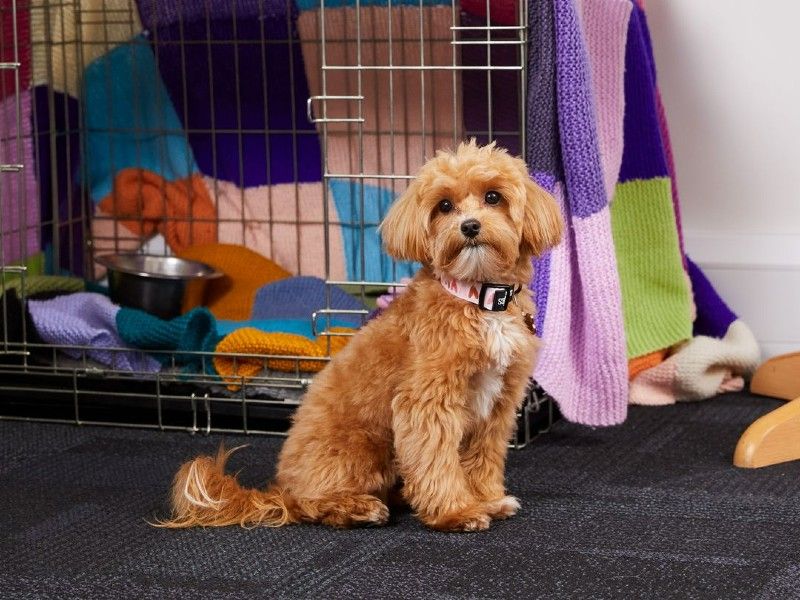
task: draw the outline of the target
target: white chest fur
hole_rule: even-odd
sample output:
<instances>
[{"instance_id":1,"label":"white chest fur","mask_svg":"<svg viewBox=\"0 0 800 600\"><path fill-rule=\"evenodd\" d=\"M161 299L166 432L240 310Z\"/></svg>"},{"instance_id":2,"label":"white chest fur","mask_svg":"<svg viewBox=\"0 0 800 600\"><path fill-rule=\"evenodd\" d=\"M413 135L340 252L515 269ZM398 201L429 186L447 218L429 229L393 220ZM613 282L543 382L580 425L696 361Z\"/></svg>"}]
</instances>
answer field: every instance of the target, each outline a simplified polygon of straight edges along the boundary
<instances>
[{"instance_id":1,"label":"white chest fur","mask_svg":"<svg viewBox=\"0 0 800 600\"><path fill-rule=\"evenodd\" d=\"M495 402L502 392L505 373L515 355L525 344L528 333L518 317L505 312L487 312L482 315L485 323L485 346L489 361L486 369L480 372L473 378L474 406L476 413L480 418L485 419L490 414Z\"/></svg>"}]
</instances>

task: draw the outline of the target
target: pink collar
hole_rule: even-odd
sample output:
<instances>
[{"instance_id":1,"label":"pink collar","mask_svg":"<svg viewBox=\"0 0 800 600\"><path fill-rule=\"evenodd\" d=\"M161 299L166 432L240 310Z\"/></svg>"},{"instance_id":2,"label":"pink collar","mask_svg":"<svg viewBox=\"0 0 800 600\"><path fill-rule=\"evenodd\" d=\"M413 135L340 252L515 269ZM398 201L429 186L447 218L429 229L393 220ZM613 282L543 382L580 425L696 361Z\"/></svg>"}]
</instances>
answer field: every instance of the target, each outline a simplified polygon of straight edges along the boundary
<instances>
[{"instance_id":1,"label":"pink collar","mask_svg":"<svg viewBox=\"0 0 800 600\"><path fill-rule=\"evenodd\" d=\"M483 310L494 311L505 311L514 295L521 290L521 286L516 288L512 285L504 284L474 282L454 279L444 274L438 277L442 287L454 296L477 305Z\"/></svg>"}]
</instances>

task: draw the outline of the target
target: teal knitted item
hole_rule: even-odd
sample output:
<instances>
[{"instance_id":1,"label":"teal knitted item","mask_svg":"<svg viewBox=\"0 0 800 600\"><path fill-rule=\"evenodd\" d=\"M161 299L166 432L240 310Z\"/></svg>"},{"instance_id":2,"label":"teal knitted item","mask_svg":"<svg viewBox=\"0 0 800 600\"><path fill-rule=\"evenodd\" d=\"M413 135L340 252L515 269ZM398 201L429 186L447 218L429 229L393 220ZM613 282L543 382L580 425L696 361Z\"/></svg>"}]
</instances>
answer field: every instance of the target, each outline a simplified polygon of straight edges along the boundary
<instances>
[{"instance_id":1,"label":"teal knitted item","mask_svg":"<svg viewBox=\"0 0 800 600\"><path fill-rule=\"evenodd\" d=\"M166 321L141 310L123 307L118 311L116 320L119 337L133 347L150 351L161 351L154 355L162 364L169 364L174 353L176 363L190 368L199 367L203 362L201 356L187 353L200 351L213 352L221 338L218 334L215 317L205 308L196 308L172 320ZM207 366L211 365L211 359L205 361Z\"/></svg>"}]
</instances>

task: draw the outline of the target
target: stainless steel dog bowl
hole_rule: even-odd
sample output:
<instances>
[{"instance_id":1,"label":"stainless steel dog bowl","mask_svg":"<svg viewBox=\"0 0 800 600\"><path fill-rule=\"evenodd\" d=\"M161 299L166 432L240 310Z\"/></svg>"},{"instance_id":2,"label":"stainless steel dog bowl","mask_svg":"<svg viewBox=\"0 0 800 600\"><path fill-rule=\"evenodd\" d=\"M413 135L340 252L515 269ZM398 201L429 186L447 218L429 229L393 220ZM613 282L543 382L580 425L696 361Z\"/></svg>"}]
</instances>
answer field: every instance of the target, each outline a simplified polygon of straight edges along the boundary
<instances>
[{"instance_id":1,"label":"stainless steel dog bowl","mask_svg":"<svg viewBox=\"0 0 800 600\"><path fill-rule=\"evenodd\" d=\"M102 255L95 257L96 261L107 268L111 301L121 305L141 309L164 319L169 319L179 315L183 312L202 304L206 282L224 275L204 263L167 256L157 256L128 253Z\"/></svg>"}]
</instances>

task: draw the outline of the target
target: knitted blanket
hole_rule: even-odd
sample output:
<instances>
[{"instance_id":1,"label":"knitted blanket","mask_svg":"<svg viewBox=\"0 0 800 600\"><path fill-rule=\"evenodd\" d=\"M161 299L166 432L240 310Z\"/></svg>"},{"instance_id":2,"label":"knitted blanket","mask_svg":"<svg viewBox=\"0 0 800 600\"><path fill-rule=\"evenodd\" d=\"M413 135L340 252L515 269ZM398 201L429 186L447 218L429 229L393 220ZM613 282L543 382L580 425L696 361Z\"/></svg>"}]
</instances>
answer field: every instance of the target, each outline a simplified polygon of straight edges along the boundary
<instances>
[{"instance_id":1,"label":"knitted blanket","mask_svg":"<svg viewBox=\"0 0 800 600\"><path fill-rule=\"evenodd\" d=\"M31 81L31 54L30 7L27 1L19 1L14 4L14 12L10 3L6 0L0 6L0 62L7 63L19 62L18 74L21 89L28 89ZM10 69L2 69L0 73L0 101L15 94L15 72ZM15 28L16 30L16 53L15 50ZM14 20L16 16L16 24Z\"/></svg>"},{"instance_id":2,"label":"knitted blanket","mask_svg":"<svg viewBox=\"0 0 800 600\"><path fill-rule=\"evenodd\" d=\"M187 135L188 141L202 174L246 188L265 185L321 181L321 159L319 143L312 124L306 119L305 104L309 94L304 75L302 57L294 26L293 4L285 0L208 2L204 0L188 0L177 3L155 3L150 0L138 0L143 22L149 29L159 72Z\"/></svg>"},{"instance_id":3,"label":"knitted blanket","mask_svg":"<svg viewBox=\"0 0 800 600\"><path fill-rule=\"evenodd\" d=\"M389 2L378 0L360 3L360 8L351 0L326 2L324 14L317 0L300 0L297 22L309 91L314 96L323 94L323 74L320 31L325 25L326 95L356 97L361 89L365 100L328 100L327 117L351 121L328 122L325 128L325 151L329 188L342 229L347 276L351 280L392 281L413 274L417 265L394 262L382 251L376 228L393 201L405 188L405 182L385 178L392 175L414 173L437 148L452 147L462 137L461 103L451 101L460 95L460 80L447 70L398 70L392 73L384 67L445 66L451 65L453 59L452 38L453 12L450 3L438 0ZM359 75L352 68L359 64L365 67ZM363 117L363 124L357 128L355 121ZM322 106L317 102L314 109L319 113ZM357 44L357 22L361 39Z\"/></svg>"},{"instance_id":4,"label":"knitted blanket","mask_svg":"<svg viewBox=\"0 0 800 600\"><path fill-rule=\"evenodd\" d=\"M71 346L85 347L86 355L90 358L118 370L150 373L159 371L162 365L150 356L142 352L134 350L123 341L117 333L116 318L121 307L113 304L105 295L86 292L82 292L41 301L31 300L27 303L33 323L39 336L48 343L59 346L64 353L74 358L81 357L82 351Z\"/></svg>"},{"instance_id":5,"label":"knitted blanket","mask_svg":"<svg viewBox=\"0 0 800 600\"><path fill-rule=\"evenodd\" d=\"M30 129L31 123L31 106L32 100L30 91L24 89L17 99L13 93L0 99L0 164L23 165L23 171L2 173L2 192L0 196L0 233L4 264L13 264L22 261L40 250L40 236L39 232L40 214L38 191L33 164L33 141ZM18 113L21 118L18 125ZM2 13L4 20L7 13Z\"/></svg>"},{"instance_id":6,"label":"knitted blanket","mask_svg":"<svg viewBox=\"0 0 800 600\"><path fill-rule=\"evenodd\" d=\"M193 245L209 244L217 241L217 230L216 213L203 180L199 175L173 181L169 181L156 173L140 168L125 168L116 172L112 192L99 202L93 224L93 239L119 241L129 238L134 246L158 232L164 235L167 244L175 252L181 252Z\"/></svg>"},{"instance_id":7,"label":"knitted blanket","mask_svg":"<svg viewBox=\"0 0 800 600\"><path fill-rule=\"evenodd\" d=\"M325 201L322 182L284 183L243 188L224 180L205 177L205 181L214 201L218 218L218 238L221 243L243 245L274 261L292 273L322 277L326 275ZM337 220L336 209L330 196L327 200L327 213L331 223L328 229L328 276L335 281L347 279L344 256L342 230Z\"/></svg>"},{"instance_id":8,"label":"knitted blanket","mask_svg":"<svg viewBox=\"0 0 800 600\"><path fill-rule=\"evenodd\" d=\"M345 324L351 327L359 327L362 323L362 314L366 314L366 306L361 302L337 286L328 286L322 279L311 277L291 277L267 284L257 291L253 305L252 319L311 319L313 313L328 307L335 311L344 311L333 313L319 320L319 328L326 328L331 320Z\"/></svg>"},{"instance_id":9,"label":"knitted blanket","mask_svg":"<svg viewBox=\"0 0 800 600\"><path fill-rule=\"evenodd\" d=\"M624 420L630 391L630 402L655 404L704 397L741 385L740 376L752 369L757 351L752 335L741 321L729 319L716 335L692 338L692 285L700 278L683 253L678 202L664 114L656 84L653 56L643 8L627 0L555 0L551 2L530 2L528 109L528 159L533 176L554 193L570 226L564 243L537 261L533 288L539 309L537 319L545 342L534 377L557 401L567 419L590 425L610 425ZM694 293L699 316L710 295L699 297Z\"/></svg>"},{"instance_id":10,"label":"knitted blanket","mask_svg":"<svg viewBox=\"0 0 800 600\"><path fill-rule=\"evenodd\" d=\"M319 372L328 362L322 359L335 354L345 346L351 337L345 336L321 336L311 341L303 336L284 333L266 333L253 328L241 328L228 335L217 346L213 365L231 390L236 390L243 379L255 376L267 369L292 373L303 372ZM340 333L354 333L353 329L333 327L332 331ZM259 356L239 357L227 356L228 353L257 355ZM296 357L301 356L308 359L296 361L291 358L283 359L278 356Z\"/></svg>"},{"instance_id":11,"label":"knitted blanket","mask_svg":"<svg viewBox=\"0 0 800 600\"><path fill-rule=\"evenodd\" d=\"M186 178L198 170L193 154L186 143L181 124L159 74L151 47L146 37L138 36L126 43L118 46L89 64L85 70L82 100L86 117L86 147L85 166L88 188L95 204L112 192L114 179L120 170L130 167L147 169L170 181Z\"/></svg>"},{"instance_id":12,"label":"knitted blanket","mask_svg":"<svg viewBox=\"0 0 800 600\"><path fill-rule=\"evenodd\" d=\"M537 261L533 288L539 309L538 322L544 342L534 377L559 403L562 413L570 420L593 425L610 425L624 420L627 406L627 366L619 284L611 227L611 219L599 144L589 62L580 15L574 0L555 0L551 2L529 2L530 24L528 102L528 161L533 176L555 195L568 225L564 241L550 253ZM619 2L600 0L598 4L608 13L608 18L627 18L614 12Z\"/></svg>"},{"instance_id":13,"label":"knitted blanket","mask_svg":"<svg viewBox=\"0 0 800 600\"><path fill-rule=\"evenodd\" d=\"M652 405L672 404L677 401L700 400L725 392L742 390L744 384L743 375L751 373L757 366L760 356L759 347L751 331L725 303L699 268L687 256L687 264L697 311L693 326L693 338L675 350L673 354L663 357L663 361L633 378L630 387L630 400L631 404Z\"/></svg>"},{"instance_id":14,"label":"knitted blanket","mask_svg":"<svg viewBox=\"0 0 800 600\"><path fill-rule=\"evenodd\" d=\"M78 98L80 83L80 72L92 61L131 39L142 31L138 13L132 0L76 0L68 2L54 2L50 0L30 0L30 34L32 45L32 76L34 85L49 85L56 91Z\"/></svg>"},{"instance_id":15,"label":"knitted blanket","mask_svg":"<svg viewBox=\"0 0 800 600\"><path fill-rule=\"evenodd\" d=\"M35 160L30 171L35 173L38 184L41 221L41 238L42 250L46 256L46 273L68 273L84 277L85 217L92 212L82 201L77 183L81 154L79 103L77 99L42 84L32 88Z\"/></svg>"},{"instance_id":16,"label":"knitted blanket","mask_svg":"<svg viewBox=\"0 0 800 600\"><path fill-rule=\"evenodd\" d=\"M250 319L257 291L264 285L289 276L288 272L277 264L245 247L227 244L207 244L187 248L179 254L182 258L203 262L222 272L226 276L208 282L205 291L205 304L217 318L240 320Z\"/></svg>"},{"instance_id":17,"label":"knitted blanket","mask_svg":"<svg viewBox=\"0 0 800 600\"><path fill-rule=\"evenodd\" d=\"M162 365L183 365L191 369L198 369L201 373L211 366L211 360L193 352L213 352L220 338L217 332L215 317L205 308L196 308L180 316L170 320L161 319L141 310L124 307L116 313L116 325L119 336L127 344L134 347L158 352L153 355Z\"/></svg>"}]
</instances>

